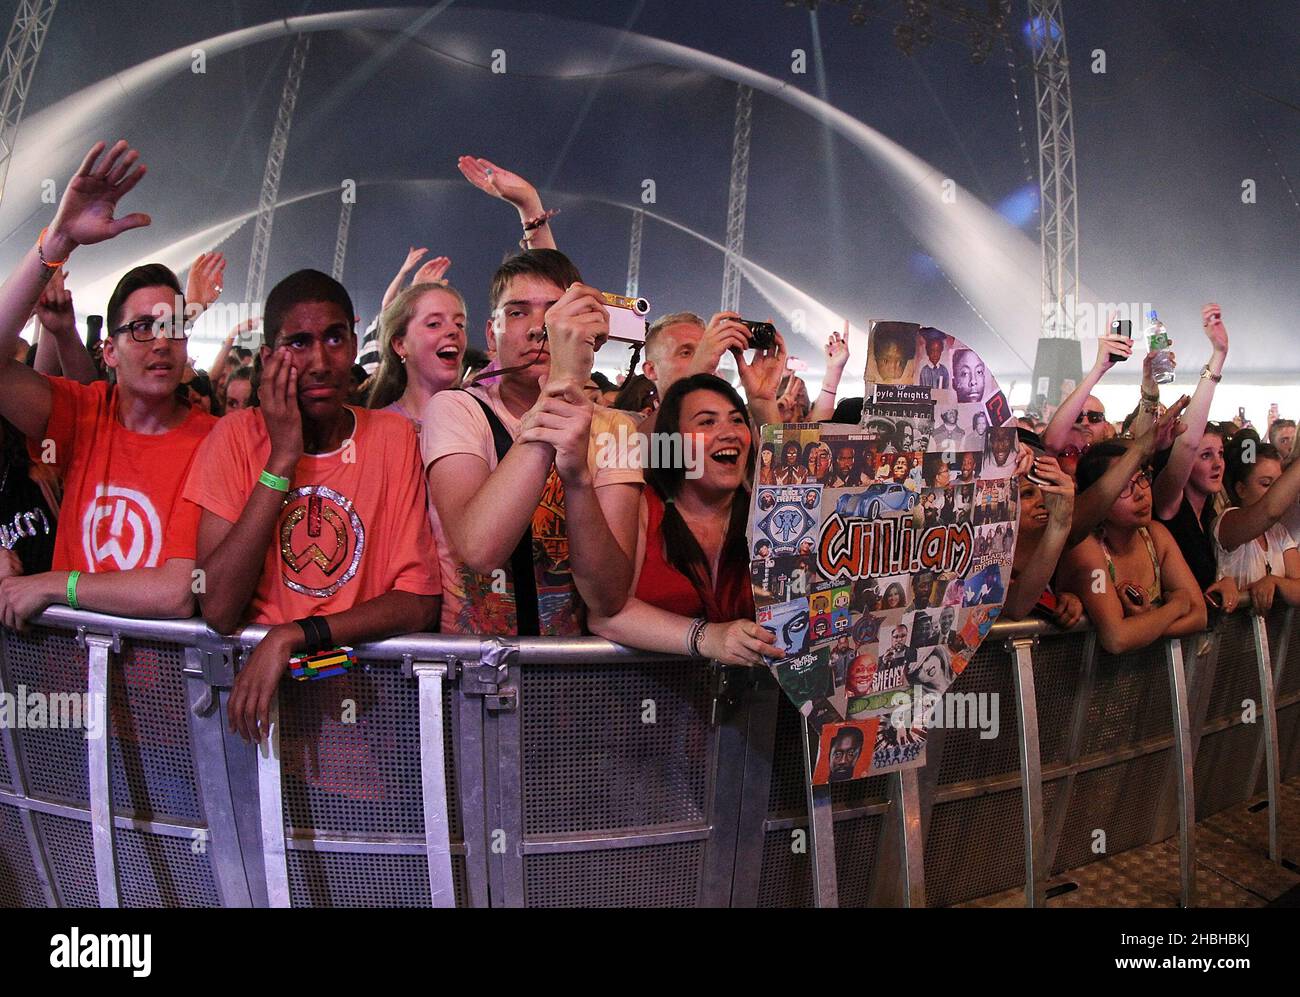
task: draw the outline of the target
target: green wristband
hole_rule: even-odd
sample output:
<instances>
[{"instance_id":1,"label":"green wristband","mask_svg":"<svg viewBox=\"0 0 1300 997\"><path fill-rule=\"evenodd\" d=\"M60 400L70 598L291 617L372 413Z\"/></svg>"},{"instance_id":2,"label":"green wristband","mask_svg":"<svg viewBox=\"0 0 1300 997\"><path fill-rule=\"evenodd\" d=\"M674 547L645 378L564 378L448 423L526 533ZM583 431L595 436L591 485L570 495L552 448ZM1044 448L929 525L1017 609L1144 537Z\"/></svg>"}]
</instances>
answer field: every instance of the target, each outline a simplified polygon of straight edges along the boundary
<instances>
[{"instance_id":1,"label":"green wristband","mask_svg":"<svg viewBox=\"0 0 1300 997\"><path fill-rule=\"evenodd\" d=\"M288 493L291 483L289 478L276 475L267 470L263 470L259 476L259 483L279 492Z\"/></svg>"},{"instance_id":2,"label":"green wristband","mask_svg":"<svg viewBox=\"0 0 1300 997\"><path fill-rule=\"evenodd\" d=\"M77 599L77 585L81 572L77 570L73 570L69 572L66 588L66 600L69 607L75 610L80 609Z\"/></svg>"}]
</instances>

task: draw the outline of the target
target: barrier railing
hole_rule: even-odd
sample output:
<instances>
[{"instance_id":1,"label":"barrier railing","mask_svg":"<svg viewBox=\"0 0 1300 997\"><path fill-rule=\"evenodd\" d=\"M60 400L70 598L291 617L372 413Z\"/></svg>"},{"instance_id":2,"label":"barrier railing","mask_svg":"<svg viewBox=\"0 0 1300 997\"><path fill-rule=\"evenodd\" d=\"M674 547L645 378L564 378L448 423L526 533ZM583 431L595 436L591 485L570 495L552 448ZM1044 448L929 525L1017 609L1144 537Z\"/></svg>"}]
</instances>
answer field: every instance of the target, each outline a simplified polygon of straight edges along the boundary
<instances>
[{"instance_id":1,"label":"barrier railing","mask_svg":"<svg viewBox=\"0 0 1300 997\"><path fill-rule=\"evenodd\" d=\"M271 742L256 750L227 731L226 706L236 667L262 634L254 627L233 640L214 635L199 621L141 621L55 608L26 635L0 630L0 692L16 704L0 731L0 906L180 906L949 905L1020 885L1029 905L1042 906L1047 876L1172 835L1180 845L1180 902L1193 903L1194 819L1269 792L1268 856L1278 861L1279 781L1300 770L1300 676L1292 611L1228 617L1205 639L1165 642L1119 660L1104 653L1086 630L1063 633L1041 623L999 624L949 693L997 696L1000 736L983 740L974 728L931 729L925 769L811 788L807 733L767 673L645 653L593 639L517 640L408 636L358 648L359 668L338 680L281 684ZM103 735L62 722L74 711L73 692L86 710L103 703Z\"/></svg>"}]
</instances>

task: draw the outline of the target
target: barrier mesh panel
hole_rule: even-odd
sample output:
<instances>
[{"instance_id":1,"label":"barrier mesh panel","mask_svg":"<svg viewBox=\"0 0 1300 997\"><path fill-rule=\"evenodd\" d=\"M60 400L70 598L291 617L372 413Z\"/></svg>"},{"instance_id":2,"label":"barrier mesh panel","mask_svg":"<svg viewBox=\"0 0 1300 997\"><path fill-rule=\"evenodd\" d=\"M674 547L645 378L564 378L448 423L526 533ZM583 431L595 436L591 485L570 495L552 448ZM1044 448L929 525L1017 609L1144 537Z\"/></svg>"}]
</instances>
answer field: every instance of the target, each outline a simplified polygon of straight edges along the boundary
<instances>
[{"instance_id":1,"label":"barrier mesh panel","mask_svg":"<svg viewBox=\"0 0 1300 997\"><path fill-rule=\"evenodd\" d=\"M203 839L162 835L128 828L115 830L115 845L122 904L127 907L158 908L197 907L219 907L220 900ZM202 849L196 854L195 847Z\"/></svg>"},{"instance_id":2,"label":"barrier mesh panel","mask_svg":"<svg viewBox=\"0 0 1300 997\"><path fill-rule=\"evenodd\" d=\"M1163 645L1158 644L1117 657L1098 650L1096 676L1083 737L1080 757L1084 758L1137 744L1152 738L1172 737L1171 705Z\"/></svg>"},{"instance_id":3,"label":"barrier mesh panel","mask_svg":"<svg viewBox=\"0 0 1300 997\"><path fill-rule=\"evenodd\" d=\"M286 824L292 829L341 832L356 835L374 834L424 836L419 743L418 690L416 680L404 677L392 662L363 667L344 675L319 681L280 683L282 785ZM455 786L450 774L455 766L449 762L449 790ZM459 837L459 814L456 810L455 834Z\"/></svg>"},{"instance_id":4,"label":"barrier mesh panel","mask_svg":"<svg viewBox=\"0 0 1300 997\"><path fill-rule=\"evenodd\" d=\"M1079 773L1076 778L1057 852L1052 862L1053 873L1071 869L1126 850L1150 842L1161 793L1170 770L1171 751L1163 750L1121 763ZM1104 852L1094 852L1094 845L1100 846L1101 838L1093 833L1098 830L1104 832Z\"/></svg>"},{"instance_id":5,"label":"barrier mesh panel","mask_svg":"<svg viewBox=\"0 0 1300 997\"><path fill-rule=\"evenodd\" d=\"M1279 697L1300 694L1300 612L1296 612L1292 625L1289 642L1286 647L1282 673L1277 692ZM1270 636L1274 659L1278 658L1283 651L1278 642L1281 637L1279 625L1276 632L1271 627Z\"/></svg>"},{"instance_id":6,"label":"barrier mesh panel","mask_svg":"<svg viewBox=\"0 0 1300 997\"><path fill-rule=\"evenodd\" d=\"M812 858L807 849L812 843L805 838L805 849L797 854L793 849L793 829L768 831L765 836L757 906L765 908L792 907L809 907L813 905L812 882ZM834 822L838 898L840 907L865 907L869 901L872 875L877 865L879 840L883 816L877 814Z\"/></svg>"},{"instance_id":7,"label":"barrier mesh panel","mask_svg":"<svg viewBox=\"0 0 1300 997\"><path fill-rule=\"evenodd\" d=\"M1073 723L1088 634L1069 634L1042 639L1033 651L1035 694L1038 718L1040 754L1044 770L1067 761L1070 730Z\"/></svg>"},{"instance_id":8,"label":"barrier mesh panel","mask_svg":"<svg viewBox=\"0 0 1300 997\"><path fill-rule=\"evenodd\" d=\"M17 808L0 803L0 908L23 908L46 907L47 901L36 873L30 847L22 826L21 815Z\"/></svg>"},{"instance_id":9,"label":"barrier mesh panel","mask_svg":"<svg viewBox=\"0 0 1300 997\"><path fill-rule=\"evenodd\" d=\"M778 701L768 808L769 816L787 816L807 814L804 781L800 715L783 693ZM888 795L888 776L882 775L854 781L838 783L831 786L831 798L834 809L839 810L884 802Z\"/></svg>"},{"instance_id":10,"label":"barrier mesh panel","mask_svg":"<svg viewBox=\"0 0 1300 997\"><path fill-rule=\"evenodd\" d=\"M1250 724L1237 724L1201 738L1197 750L1194 769L1195 803L1198 818L1214 814L1244 801L1254 794L1249 778L1260 746L1263 732L1263 723Z\"/></svg>"},{"instance_id":11,"label":"barrier mesh panel","mask_svg":"<svg viewBox=\"0 0 1300 997\"><path fill-rule=\"evenodd\" d=\"M524 856L525 904L530 907L695 907L698 899L699 878L704 846L704 841L683 841L668 844Z\"/></svg>"},{"instance_id":12,"label":"barrier mesh panel","mask_svg":"<svg viewBox=\"0 0 1300 997\"><path fill-rule=\"evenodd\" d=\"M42 628L34 628L26 635L4 633L10 692L27 696L75 693L82 702L87 689L87 655L71 635ZM27 777L29 795L36 798L88 807L88 780L87 743L84 729L47 727L37 729L20 728L17 733L20 754Z\"/></svg>"},{"instance_id":13,"label":"barrier mesh panel","mask_svg":"<svg viewBox=\"0 0 1300 997\"><path fill-rule=\"evenodd\" d=\"M596 831L706 820L706 788L709 765L710 709L709 672L701 663L685 660L665 663L610 663L597 669L584 665L547 665L522 669L521 683L524 834L528 835ZM539 876L557 865L549 858L539 864ZM643 715L653 703L654 723L643 722Z\"/></svg>"},{"instance_id":14,"label":"barrier mesh panel","mask_svg":"<svg viewBox=\"0 0 1300 997\"><path fill-rule=\"evenodd\" d=\"M0 741L0 788L13 792L18 792L17 775L11 769L8 753ZM0 627L0 692L6 692L12 695L11 683L7 675L6 661L8 643L11 633Z\"/></svg>"},{"instance_id":15,"label":"barrier mesh panel","mask_svg":"<svg viewBox=\"0 0 1300 997\"><path fill-rule=\"evenodd\" d=\"M1017 729L1019 721L1013 678L1014 662L998 642L986 641L970 664L948 689L942 700L944 715L940 720L945 725L942 758L928 757L927 765L939 764L938 785L945 785L982 779L1019 771L1019 755ZM998 722L997 737L981 739L979 725L981 718L991 720L996 715ZM981 700L986 704L981 711L979 704Z\"/></svg>"},{"instance_id":16,"label":"barrier mesh panel","mask_svg":"<svg viewBox=\"0 0 1300 997\"><path fill-rule=\"evenodd\" d=\"M91 826L88 822L51 814L35 813L34 816L54 882L56 893L63 907L99 907Z\"/></svg>"},{"instance_id":17,"label":"barrier mesh panel","mask_svg":"<svg viewBox=\"0 0 1300 997\"><path fill-rule=\"evenodd\" d=\"M1250 615L1238 613L1224 619L1220 625L1220 636L1216 666L1205 720L1210 721L1231 718L1240 718L1243 708L1243 700L1250 699L1258 710L1259 696L1258 668Z\"/></svg>"},{"instance_id":18,"label":"barrier mesh panel","mask_svg":"<svg viewBox=\"0 0 1300 997\"><path fill-rule=\"evenodd\" d=\"M342 907L346 908L429 907L431 903L427 861L423 855L399 855L356 852L321 852L302 850L288 850L287 861L291 902L296 907ZM452 855L452 866L456 905L461 908L468 904L463 856Z\"/></svg>"},{"instance_id":19,"label":"barrier mesh panel","mask_svg":"<svg viewBox=\"0 0 1300 997\"><path fill-rule=\"evenodd\" d=\"M182 651L179 645L138 641L123 643L123 654L113 657L111 689L111 772L114 813L150 819L202 823L188 727Z\"/></svg>"},{"instance_id":20,"label":"barrier mesh panel","mask_svg":"<svg viewBox=\"0 0 1300 997\"><path fill-rule=\"evenodd\" d=\"M1023 884L1025 872L1021 792L1016 789L978 797L936 803L932 810L925 846L926 901L928 906L946 906Z\"/></svg>"},{"instance_id":21,"label":"barrier mesh panel","mask_svg":"<svg viewBox=\"0 0 1300 997\"><path fill-rule=\"evenodd\" d=\"M1279 737L1279 765L1281 778L1285 779L1300 774L1300 704L1295 704L1278 711L1277 718Z\"/></svg>"}]
</instances>

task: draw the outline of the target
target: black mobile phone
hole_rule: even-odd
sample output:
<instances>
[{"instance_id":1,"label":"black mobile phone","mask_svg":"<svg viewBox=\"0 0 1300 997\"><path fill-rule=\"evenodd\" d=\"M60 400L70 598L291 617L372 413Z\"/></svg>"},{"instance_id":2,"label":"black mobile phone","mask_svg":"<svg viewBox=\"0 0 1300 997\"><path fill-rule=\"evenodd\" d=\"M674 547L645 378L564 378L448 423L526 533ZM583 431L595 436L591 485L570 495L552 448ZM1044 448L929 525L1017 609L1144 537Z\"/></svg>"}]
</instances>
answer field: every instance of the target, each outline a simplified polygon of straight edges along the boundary
<instances>
[{"instance_id":1,"label":"black mobile phone","mask_svg":"<svg viewBox=\"0 0 1300 997\"><path fill-rule=\"evenodd\" d=\"M1111 322L1111 334L1124 337L1132 341L1132 324L1131 320L1121 320L1117 319ZM1112 353L1111 352L1112 362L1121 362L1126 361L1128 357Z\"/></svg>"},{"instance_id":2,"label":"black mobile phone","mask_svg":"<svg viewBox=\"0 0 1300 997\"><path fill-rule=\"evenodd\" d=\"M1137 605L1144 605L1144 593L1134 585L1130 584L1123 587L1131 602Z\"/></svg>"},{"instance_id":3,"label":"black mobile phone","mask_svg":"<svg viewBox=\"0 0 1300 997\"><path fill-rule=\"evenodd\" d=\"M1204 594L1208 603L1215 608L1221 610L1223 609L1223 602L1221 593L1217 592L1208 592Z\"/></svg>"}]
</instances>

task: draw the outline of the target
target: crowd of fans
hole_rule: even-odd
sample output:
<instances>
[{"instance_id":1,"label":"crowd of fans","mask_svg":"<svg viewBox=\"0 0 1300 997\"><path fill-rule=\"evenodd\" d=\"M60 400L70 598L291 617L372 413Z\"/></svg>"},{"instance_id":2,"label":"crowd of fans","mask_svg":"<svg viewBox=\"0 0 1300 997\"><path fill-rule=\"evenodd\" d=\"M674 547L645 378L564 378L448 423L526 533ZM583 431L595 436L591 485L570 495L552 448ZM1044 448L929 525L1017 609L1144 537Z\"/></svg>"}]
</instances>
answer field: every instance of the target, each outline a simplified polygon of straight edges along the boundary
<instances>
[{"instance_id":1,"label":"crowd of fans","mask_svg":"<svg viewBox=\"0 0 1300 997\"><path fill-rule=\"evenodd\" d=\"M460 159L467 180L518 210L524 238L492 276L484 355L468 348L469 305L445 277L451 261L413 246L385 294L378 319L358 338L355 306L341 283L313 269L287 275L266 296L257 350L246 348L257 322L233 328L210 372L195 371L186 352L190 323L221 296L225 259L206 252L190 267L185 286L162 264L135 267L121 278L107 304L105 335L80 338L62 267L72 252L150 223L147 214L118 214L118 203L145 175L137 154L124 143L90 149L47 227L0 291L0 625L20 629L50 604L155 618L200 615L221 633L255 622L270 628L240 671L229 703L232 726L251 740L266 734L269 702L292 657L408 632L566 636L589 632L654 651L698 653L730 665L758 665L777 654L775 634L756 623L746 536L750 483L862 485L873 475L924 495L915 514L935 524L960 513L942 498L985 463L1018 466L1019 528L1004 616L1040 614L1068 628L1087 615L1111 654L1204 630L1216 611L1300 603L1300 462L1293 461L1296 425L1271 411L1266 441L1246 422L1207 422L1229 347L1219 305L1202 310L1209 356L1192 395L1164 408L1147 360L1138 406L1113 422L1092 390L1133 345L1122 337L1102 336L1093 368L1054 411L1020 417L1018 434L936 418L932 440L965 450L966 464L883 459L863 469L851 448L757 446L757 424L861 420L864 399L835 397L849 357L846 329L828 336L823 387L814 400L789 366L784 340L753 350L750 330L735 313L663 315L649 327L641 372L615 384L592 368L610 329L606 303L555 245L549 213L528 181L484 159ZM699 464L602 459L596 442L653 433L695 440ZM913 380L980 397L986 373L973 351L957 350L949 371L938 340ZM867 360L867 376L903 377L920 359L886 341ZM743 395L716 372L726 354L735 358ZM34 316L40 333L30 349L19 336ZM985 540L1007 554L1010 528Z\"/></svg>"}]
</instances>

